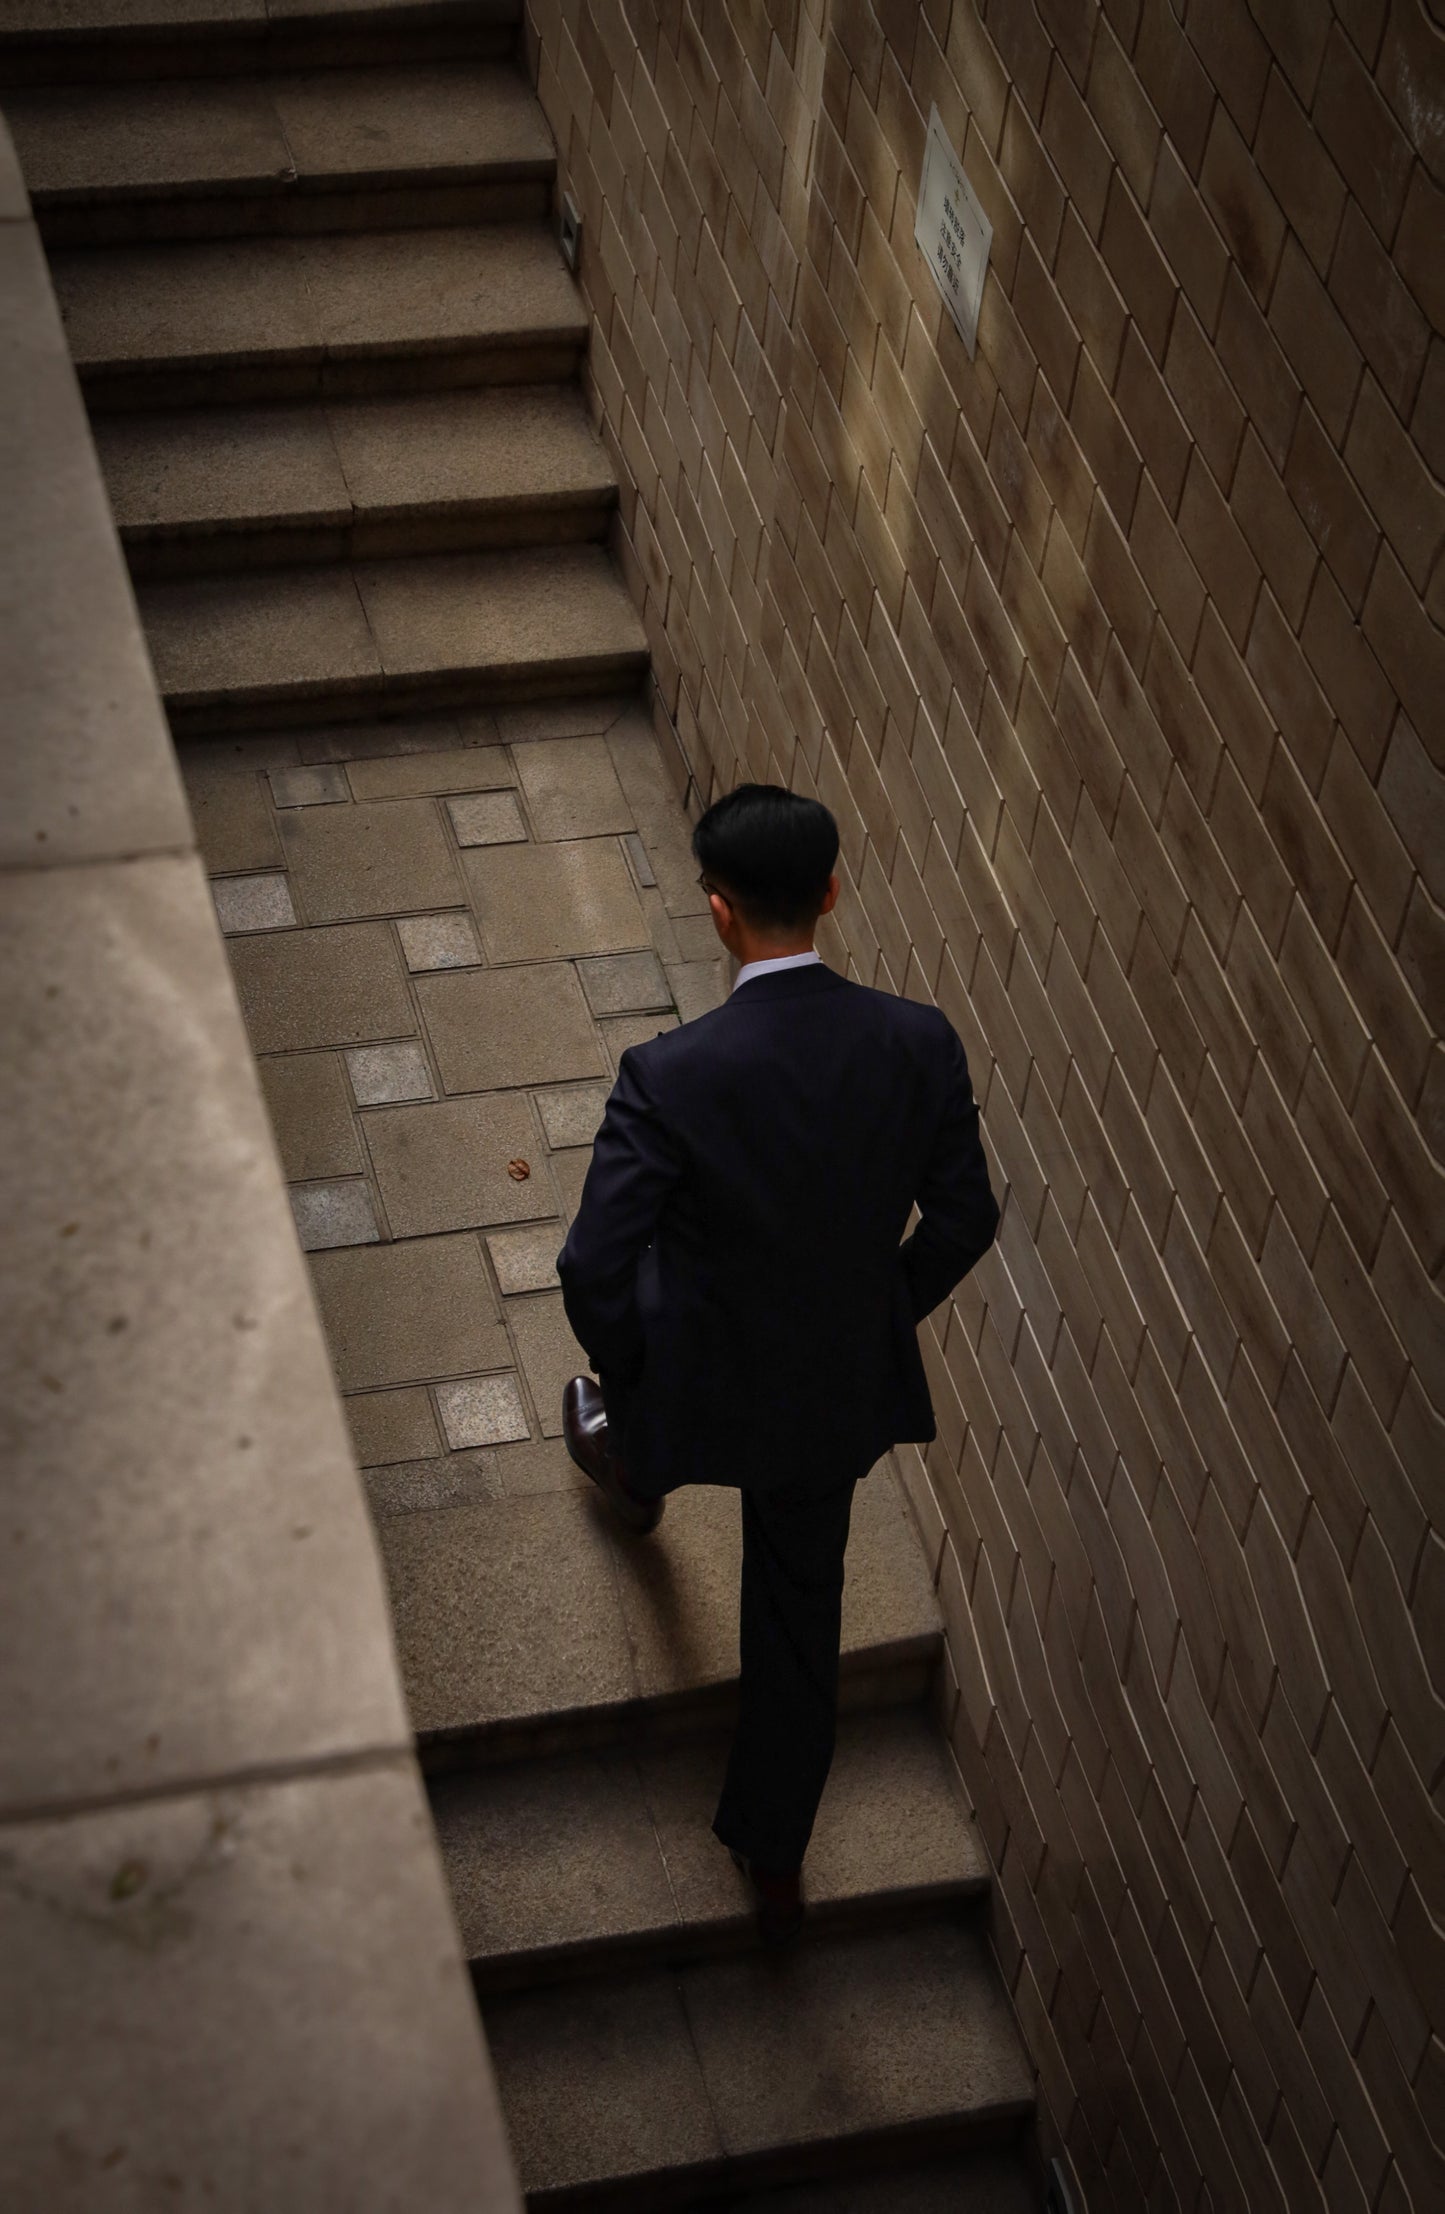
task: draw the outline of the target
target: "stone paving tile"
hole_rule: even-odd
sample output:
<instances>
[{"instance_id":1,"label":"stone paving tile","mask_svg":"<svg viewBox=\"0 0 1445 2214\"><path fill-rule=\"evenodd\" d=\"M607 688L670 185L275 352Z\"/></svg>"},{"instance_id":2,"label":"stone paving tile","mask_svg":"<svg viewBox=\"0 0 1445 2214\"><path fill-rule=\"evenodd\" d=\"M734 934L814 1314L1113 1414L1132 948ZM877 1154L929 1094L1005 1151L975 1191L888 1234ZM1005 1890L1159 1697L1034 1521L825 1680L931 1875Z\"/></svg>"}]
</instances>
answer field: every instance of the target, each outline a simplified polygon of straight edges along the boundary
<instances>
[{"instance_id":1,"label":"stone paving tile","mask_svg":"<svg viewBox=\"0 0 1445 2214\"><path fill-rule=\"evenodd\" d=\"M601 1020L598 1026L605 1041L614 1071L623 1053L632 1045L643 1043L658 1035L678 1028L677 1015L648 1014Z\"/></svg>"},{"instance_id":2,"label":"stone paving tile","mask_svg":"<svg viewBox=\"0 0 1445 2214\"><path fill-rule=\"evenodd\" d=\"M616 1595L610 1550L590 1501L574 1493L554 1493L388 1519L377 1531L391 1594L399 1658L413 1725L419 1733L446 1732L513 1720L614 1707L633 1698L635 1686L627 1638Z\"/></svg>"},{"instance_id":3,"label":"stone paving tile","mask_svg":"<svg viewBox=\"0 0 1445 2214\"><path fill-rule=\"evenodd\" d=\"M254 1051L260 1054L405 1036L416 1028L411 1002L389 928L377 921L236 939L229 948L234 976Z\"/></svg>"},{"instance_id":4,"label":"stone paving tile","mask_svg":"<svg viewBox=\"0 0 1445 2214\"><path fill-rule=\"evenodd\" d=\"M559 1221L549 1221L535 1226L489 1234L486 1241L500 1288L504 1295L550 1289L557 1286L556 1259L562 1243L563 1232Z\"/></svg>"},{"instance_id":5,"label":"stone paving tile","mask_svg":"<svg viewBox=\"0 0 1445 2214\"><path fill-rule=\"evenodd\" d=\"M621 850L613 840L585 840L495 849L463 855L463 865L472 890L487 956L493 961L541 961L569 955L604 953L647 945L646 924Z\"/></svg>"},{"instance_id":6,"label":"stone paving tile","mask_svg":"<svg viewBox=\"0 0 1445 2214\"><path fill-rule=\"evenodd\" d=\"M324 922L442 907L455 902L461 889L448 843L434 801L422 798L356 803L345 808L308 809L281 817L281 832L288 863L309 920Z\"/></svg>"},{"instance_id":7,"label":"stone paving tile","mask_svg":"<svg viewBox=\"0 0 1445 2214\"><path fill-rule=\"evenodd\" d=\"M640 1692L645 1698L735 1679L738 1666L738 1597L741 1551L740 1499L734 1490L697 1486L671 1496L663 1523L644 1546L607 1522L617 1559L620 1601L631 1639Z\"/></svg>"},{"instance_id":8,"label":"stone paving tile","mask_svg":"<svg viewBox=\"0 0 1445 2214\"><path fill-rule=\"evenodd\" d=\"M633 817L614 770L604 737L585 736L514 745L513 756L536 836L545 841L633 831Z\"/></svg>"},{"instance_id":9,"label":"stone paving tile","mask_svg":"<svg viewBox=\"0 0 1445 2214\"><path fill-rule=\"evenodd\" d=\"M375 1218L369 1188L362 1178L290 1187L289 1196L300 1242L306 1252L377 1243L380 1234Z\"/></svg>"},{"instance_id":10,"label":"stone paving tile","mask_svg":"<svg viewBox=\"0 0 1445 2214\"><path fill-rule=\"evenodd\" d=\"M547 700L504 707L495 710L496 730L501 742L515 747L537 741L606 734L635 701L635 693L628 693Z\"/></svg>"},{"instance_id":11,"label":"stone paving tile","mask_svg":"<svg viewBox=\"0 0 1445 2214\"><path fill-rule=\"evenodd\" d=\"M636 832L624 835L623 844L639 887L646 889L657 889L657 880L642 839Z\"/></svg>"},{"instance_id":12,"label":"stone paving tile","mask_svg":"<svg viewBox=\"0 0 1445 2214\"><path fill-rule=\"evenodd\" d=\"M290 270L305 288L312 315L332 359L398 345L445 348L447 342L496 334L514 340L527 333L551 338L585 337L585 312L571 279L542 225L496 225L478 228L320 235L288 241Z\"/></svg>"},{"instance_id":13,"label":"stone paving tile","mask_svg":"<svg viewBox=\"0 0 1445 2214\"><path fill-rule=\"evenodd\" d=\"M325 538L312 540L312 550L339 559L352 510L347 487L324 417L316 408L188 409L154 416L122 412L96 418L96 444L117 521L124 531L151 538L180 524L218 529L302 522Z\"/></svg>"},{"instance_id":14,"label":"stone paving tile","mask_svg":"<svg viewBox=\"0 0 1445 2214\"><path fill-rule=\"evenodd\" d=\"M334 1053L313 1053L261 1059L257 1066L287 1180L295 1182L360 1172L364 1164L340 1062Z\"/></svg>"},{"instance_id":15,"label":"stone paving tile","mask_svg":"<svg viewBox=\"0 0 1445 2214\"><path fill-rule=\"evenodd\" d=\"M621 1982L601 1977L579 1982L564 2013L546 1989L492 1999L484 2009L485 2027L507 2119L508 2140L526 2193L584 2185L591 2178L642 2179L673 2168L709 2163L721 2155L720 2139L675 1983L665 1971Z\"/></svg>"},{"instance_id":16,"label":"stone paving tile","mask_svg":"<svg viewBox=\"0 0 1445 2214\"><path fill-rule=\"evenodd\" d=\"M552 1156L549 1163L560 1201L564 1220L569 1227L575 1217L592 1157L591 1145L583 1148L565 1150Z\"/></svg>"},{"instance_id":17,"label":"stone paving tile","mask_svg":"<svg viewBox=\"0 0 1445 2214\"><path fill-rule=\"evenodd\" d=\"M562 1760L526 1761L479 1776L437 1777L430 1795L444 1864L468 1959L478 1960L676 1926L676 1908L633 1759L625 1753L589 1753Z\"/></svg>"},{"instance_id":18,"label":"stone paving tile","mask_svg":"<svg viewBox=\"0 0 1445 2214\"><path fill-rule=\"evenodd\" d=\"M282 853L278 831L260 776L255 772L238 774L230 765L194 762L183 749L178 758L202 857L209 870L259 870L281 863Z\"/></svg>"},{"instance_id":19,"label":"stone paving tile","mask_svg":"<svg viewBox=\"0 0 1445 2214\"><path fill-rule=\"evenodd\" d=\"M351 793L345 769L338 765L279 766L268 773L274 803L278 808L287 809L344 803L350 801Z\"/></svg>"},{"instance_id":20,"label":"stone paving tile","mask_svg":"<svg viewBox=\"0 0 1445 2214\"><path fill-rule=\"evenodd\" d=\"M307 179L388 176L407 170L472 167L484 148L487 161L513 169L550 171L554 150L539 108L523 75L499 67L470 67L456 61L439 66L409 65L404 73L378 68L340 68L272 79L268 87L297 171Z\"/></svg>"},{"instance_id":21,"label":"stone paving tile","mask_svg":"<svg viewBox=\"0 0 1445 2214\"><path fill-rule=\"evenodd\" d=\"M344 1055L356 1104L364 1107L430 1099L434 1096L432 1077L422 1046L414 1041L387 1045L352 1048Z\"/></svg>"},{"instance_id":22,"label":"stone paving tile","mask_svg":"<svg viewBox=\"0 0 1445 2214\"><path fill-rule=\"evenodd\" d=\"M661 757L649 716L631 703L608 731L608 748L669 912L675 916L708 913L708 899L698 882L699 867L690 847L691 828L681 809L678 792Z\"/></svg>"},{"instance_id":23,"label":"stone paving tile","mask_svg":"<svg viewBox=\"0 0 1445 2214\"><path fill-rule=\"evenodd\" d=\"M373 1515L378 1516L424 1512L504 1497L497 1468L498 1448L436 1453L431 1457L365 1469L364 1480Z\"/></svg>"},{"instance_id":24,"label":"stone paving tile","mask_svg":"<svg viewBox=\"0 0 1445 2214\"><path fill-rule=\"evenodd\" d=\"M568 964L541 964L502 970L443 973L419 978L415 990L447 1092L463 1092L551 1082L606 1074L605 1060L573 968Z\"/></svg>"},{"instance_id":25,"label":"stone paving tile","mask_svg":"<svg viewBox=\"0 0 1445 2214\"><path fill-rule=\"evenodd\" d=\"M1033 2091L1002 1988L976 1935L942 1918L908 1931L797 1946L781 1961L754 1954L680 1970L685 2010L713 2110L729 2154L854 2134L975 2108L1021 2110Z\"/></svg>"},{"instance_id":26,"label":"stone paving tile","mask_svg":"<svg viewBox=\"0 0 1445 2214\"><path fill-rule=\"evenodd\" d=\"M481 742L462 738L455 715L428 713L412 717L378 718L357 722L312 725L296 733L296 758L305 763L343 762L350 767L367 760L448 751L463 745Z\"/></svg>"},{"instance_id":27,"label":"stone paving tile","mask_svg":"<svg viewBox=\"0 0 1445 2214\"><path fill-rule=\"evenodd\" d=\"M589 1492L592 1488L590 1481L573 1464L562 1439L538 1439L505 1445L496 1449L496 1465L503 1492L510 1497L521 1497L560 1492Z\"/></svg>"},{"instance_id":28,"label":"stone paving tile","mask_svg":"<svg viewBox=\"0 0 1445 2214\"><path fill-rule=\"evenodd\" d=\"M415 972L478 965L482 957L474 923L468 914L456 912L403 918L398 921L397 928L408 970Z\"/></svg>"},{"instance_id":29,"label":"stone paving tile","mask_svg":"<svg viewBox=\"0 0 1445 2214\"><path fill-rule=\"evenodd\" d=\"M441 1447L429 1392L413 1386L398 1390L353 1394L343 1402L359 1464L364 1468L390 1465L436 1455Z\"/></svg>"},{"instance_id":30,"label":"stone paving tile","mask_svg":"<svg viewBox=\"0 0 1445 2214\"><path fill-rule=\"evenodd\" d=\"M537 1093L536 1098L549 1148L556 1149L590 1145L603 1116L609 1092L609 1085L595 1083L556 1088Z\"/></svg>"},{"instance_id":31,"label":"stone paving tile","mask_svg":"<svg viewBox=\"0 0 1445 2214\"><path fill-rule=\"evenodd\" d=\"M221 930L228 935L295 926L297 919L286 876L280 872L253 875L224 877L213 882L212 891Z\"/></svg>"},{"instance_id":32,"label":"stone paving tile","mask_svg":"<svg viewBox=\"0 0 1445 2214\"><path fill-rule=\"evenodd\" d=\"M185 100L178 100L170 84L127 83L124 87L68 85L62 91L18 91L7 97L7 117L32 195L62 193L79 198L100 198L117 188L265 186L285 180L291 172L290 154L270 99L255 82L190 81ZM87 5L84 19L93 25L96 11ZM145 18L154 23L157 13L148 4ZM6 9L6 25L14 23L14 11Z\"/></svg>"},{"instance_id":33,"label":"stone paving tile","mask_svg":"<svg viewBox=\"0 0 1445 2214\"><path fill-rule=\"evenodd\" d=\"M840 1726L837 1750L807 1856L806 1895L815 1903L884 1890L908 1893L934 1886L987 1883L988 1866L953 1773L951 1756L931 1713L923 1708L845 1715ZM682 1917L693 1923L730 1917L746 1899L746 1885L710 1830L726 1759L725 1739L644 1751L639 1758L643 1786Z\"/></svg>"},{"instance_id":34,"label":"stone paving tile","mask_svg":"<svg viewBox=\"0 0 1445 2214\"><path fill-rule=\"evenodd\" d=\"M334 1054L289 1054L256 1064L287 1182L304 1182L318 1176L343 1176L364 1166L341 1067Z\"/></svg>"},{"instance_id":35,"label":"stone paving tile","mask_svg":"<svg viewBox=\"0 0 1445 2214\"><path fill-rule=\"evenodd\" d=\"M505 1366L513 1357L475 1237L463 1234L318 1253L310 1266L340 1388L349 1391L431 1380Z\"/></svg>"},{"instance_id":36,"label":"stone paving tile","mask_svg":"<svg viewBox=\"0 0 1445 2214\"><path fill-rule=\"evenodd\" d=\"M578 972L588 1001L595 1015L603 1016L642 1011L671 1012L672 994L662 968L654 953L612 954L578 961Z\"/></svg>"},{"instance_id":37,"label":"stone paving tile","mask_svg":"<svg viewBox=\"0 0 1445 2214\"><path fill-rule=\"evenodd\" d=\"M464 848L527 841L528 832L514 793L507 791L474 793L449 799L447 805L458 844Z\"/></svg>"},{"instance_id":38,"label":"stone paving tile","mask_svg":"<svg viewBox=\"0 0 1445 2214\"><path fill-rule=\"evenodd\" d=\"M515 779L504 748L482 744L431 751L400 751L395 758L349 759L347 773L356 799L476 792L511 785Z\"/></svg>"},{"instance_id":39,"label":"stone paving tile","mask_svg":"<svg viewBox=\"0 0 1445 2214\"><path fill-rule=\"evenodd\" d=\"M569 1330L560 1292L521 1300L509 1309L508 1317L543 1436L551 1438L562 1436L562 1394L568 1379L588 1372L587 1358Z\"/></svg>"},{"instance_id":40,"label":"stone paving tile","mask_svg":"<svg viewBox=\"0 0 1445 2214\"><path fill-rule=\"evenodd\" d=\"M684 1023L721 1005L728 995L729 987L722 959L714 957L709 959L668 964L666 972L673 1000Z\"/></svg>"},{"instance_id":41,"label":"stone paving tile","mask_svg":"<svg viewBox=\"0 0 1445 2214\"><path fill-rule=\"evenodd\" d=\"M374 1110L364 1117L363 1133L393 1234L404 1237L554 1216L556 1207L550 1177L538 1146L536 1126L526 1095L514 1092L451 1098L435 1103ZM511 1163L525 1164L529 1172L524 1178L511 1174Z\"/></svg>"},{"instance_id":42,"label":"stone paving tile","mask_svg":"<svg viewBox=\"0 0 1445 2214\"><path fill-rule=\"evenodd\" d=\"M321 362L322 334L301 270L288 240L257 238L194 243L172 241L117 250L109 247L57 253L51 257L52 276L76 365L122 364L137 367L153 362L211 364L226 358L260 362L280 355L294 362Z\"/></svg>"},{"instance_id":43,"label":"stone paving tile","mask_svg":"<svg viewBox=\"0 0 1445 2214\"><path fill-rule=\"evenodd\" d=\"M509 1374L446 1382L437 1387L437 1404L448 1445L454 1449L488 1446L529 1437L529 1425L515 1377Z\"/></svg>"},{"instance_id":44,"label":"stone paving tile","mask_svg":"<svg viewBox=\"0 0 1445 2214\"><path fill-rule=\"evenodd\" d=\"M235 696L304 697L315 690L360 689L381 675L377 652L350 570L319 566L285 571L243 571L145 584L136 596L160 689L171 706L193 707L235 700Z\"/></svg>"}]
</instances>

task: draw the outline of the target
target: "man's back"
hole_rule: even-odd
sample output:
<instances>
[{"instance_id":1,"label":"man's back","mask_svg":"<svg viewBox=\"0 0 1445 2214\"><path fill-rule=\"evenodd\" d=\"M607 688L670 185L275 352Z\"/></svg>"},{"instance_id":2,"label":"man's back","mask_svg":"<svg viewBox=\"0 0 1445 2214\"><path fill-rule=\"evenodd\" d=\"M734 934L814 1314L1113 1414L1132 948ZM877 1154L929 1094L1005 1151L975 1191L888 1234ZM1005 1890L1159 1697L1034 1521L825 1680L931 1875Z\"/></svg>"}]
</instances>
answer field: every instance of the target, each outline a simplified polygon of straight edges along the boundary
<instances>
[{"instance_id":1,"label":"man's back","mask_svg":"<svg viewBox=\"0 0 1445 2214\"><path fill-rule=\"evenodd\" d=\"M933 1435L914 1324L990 1242L996 1222L961 1045L938 1011L851 984L821 964L761 976L745 983L721 1009L628 1053L598 1144L582 1207L562 1259L562 1278L580 1335L590 1326L585 1285L611 1273L608 1248L637 1231L638 1203L650 1214L647 1243L635 1259L640 1342L612 1357L628 1397L624 1451L640 1482L652 1490L691 1480L769 1484L810 1482L844 1462L864 1468L898 1439ZM924 1205L923 1234L899 1249L913 1202Z\"/></svg>"}]
</instances>

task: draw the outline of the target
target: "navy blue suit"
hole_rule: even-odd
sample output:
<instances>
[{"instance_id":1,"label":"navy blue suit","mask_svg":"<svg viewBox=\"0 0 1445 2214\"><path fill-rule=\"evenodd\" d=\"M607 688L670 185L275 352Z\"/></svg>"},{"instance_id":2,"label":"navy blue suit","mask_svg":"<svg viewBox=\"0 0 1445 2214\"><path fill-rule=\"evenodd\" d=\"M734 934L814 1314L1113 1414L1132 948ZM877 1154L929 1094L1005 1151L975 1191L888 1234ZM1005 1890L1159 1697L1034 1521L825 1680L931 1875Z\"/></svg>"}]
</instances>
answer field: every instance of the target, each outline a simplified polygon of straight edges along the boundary
<instances>
[{"instance_id":1,"label":"navy blue suit","mask_svg":"<svg viewBox=\"0 0 1445 2214\"><path fill-rule=\"evenodd\" d=\"M936 1434L915 1328L989 1248L998 1223L963 1046L939 1011L849 982L820 963L750 979L719 1009L624 1053L578 1210L558 1263L568 1318L602 1384L611 1435L634 1491L653 1498L691 1481L735 1485L744 1492L742 1719L719 1824L726 1841L767 1867L797 1865L831 1756L843 1556L853 1485L894 1444ZM782 1770L813 1773L822 1759L815 1790L782 1785ZM803 1664L799 1704L779 1680ZM751 1707L772 1747L752 1744ZM902 1238L915 1202L920 1221ZM780 1789L792 1804L773 1814Z\"/></svg>"}]
</instances>

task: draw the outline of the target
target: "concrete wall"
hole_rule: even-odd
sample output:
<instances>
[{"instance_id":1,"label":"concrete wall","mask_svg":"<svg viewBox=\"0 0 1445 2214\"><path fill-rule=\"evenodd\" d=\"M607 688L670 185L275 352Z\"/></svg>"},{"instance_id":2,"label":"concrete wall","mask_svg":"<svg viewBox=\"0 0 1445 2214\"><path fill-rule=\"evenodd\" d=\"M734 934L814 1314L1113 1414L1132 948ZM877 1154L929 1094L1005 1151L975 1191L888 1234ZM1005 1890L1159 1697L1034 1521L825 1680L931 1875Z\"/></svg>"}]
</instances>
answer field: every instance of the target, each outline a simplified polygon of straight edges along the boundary
<instances>
[{"instance_id":1,"label":"concrete wall","mask_svg":"<svg viewBox=\"0 0 1445 2214\"><path fill-rule=\"evenodd\" d=\"M1445 803L1427 748L1441 745L1445 606L1445 84L1440 27L1418 0L876 0L530 0L530 57L584 226L595 404L623 479L622 551L649 629L660 694L703 798L750 774L820 792L841 818L847 885L827 951L862 979L938 1001L966 1039L1007 1209L998 1250L923 1332L942 1434L908 1473L951 1631L951 1735L1000 1872L999 1952L1049 2103L1094 2208L1432 2207L1445 2201L1441 1821L1428 1796L1442 1760L1442 1173ZM957 338L913 242L915 194L933 102L995 226L975 361Z\"/></svg>"},{"instance_id":2,"label":"concrete wall","mask_svg":"<svg viewBox=\"0 0 1445 2214\"><path fill-rule=\"evenodd\" d=\"M375 1546L245 1032L48 274L10 142L0 124L0 1218L0 1692L0 2207L58 2214L152 2214L161 2206L288 2214L428 2208L430 2214L512 2214L521 2204L411 1743Z\"/></svg>"}]
</instances>

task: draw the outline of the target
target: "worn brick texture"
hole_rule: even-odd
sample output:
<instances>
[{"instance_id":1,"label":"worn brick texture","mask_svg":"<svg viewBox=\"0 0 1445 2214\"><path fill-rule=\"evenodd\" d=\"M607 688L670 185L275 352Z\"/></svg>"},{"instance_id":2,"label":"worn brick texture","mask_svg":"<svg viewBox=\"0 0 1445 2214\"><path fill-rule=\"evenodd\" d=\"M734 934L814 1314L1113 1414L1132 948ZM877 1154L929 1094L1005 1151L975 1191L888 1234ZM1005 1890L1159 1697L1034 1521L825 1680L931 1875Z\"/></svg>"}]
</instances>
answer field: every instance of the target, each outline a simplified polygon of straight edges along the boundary
<instances>
[{"instance_id":1,"label":"worn brick texture","mask_svg":"<svg viewBox=\"0 0 1445 2214\"><path fill-rule=\"evenodd\" d=\"M1445 1552L1441 1545L1445 807L1437 765L1445 716L1445 52L1435 0L758 0L530 0L529 57L583 224L593 407L623 483L618 546L649 629L659 725L675 733L700 800L752 775L820 794L840 818L845 889L825 950L860 979L940 1004L966 1040L1005 1210L998 1248L922 1332L941 1434L906 1470L949 1629L948 1727L996 1864L996 1945L1060 2140L1093 2209L1438 2209L1445 2189L1445 1832L1433 1796L1445 1755ZM934 104L995 227L975 360L958 340L912 237L928 115Z\"/></svg>"}]
</instances>

